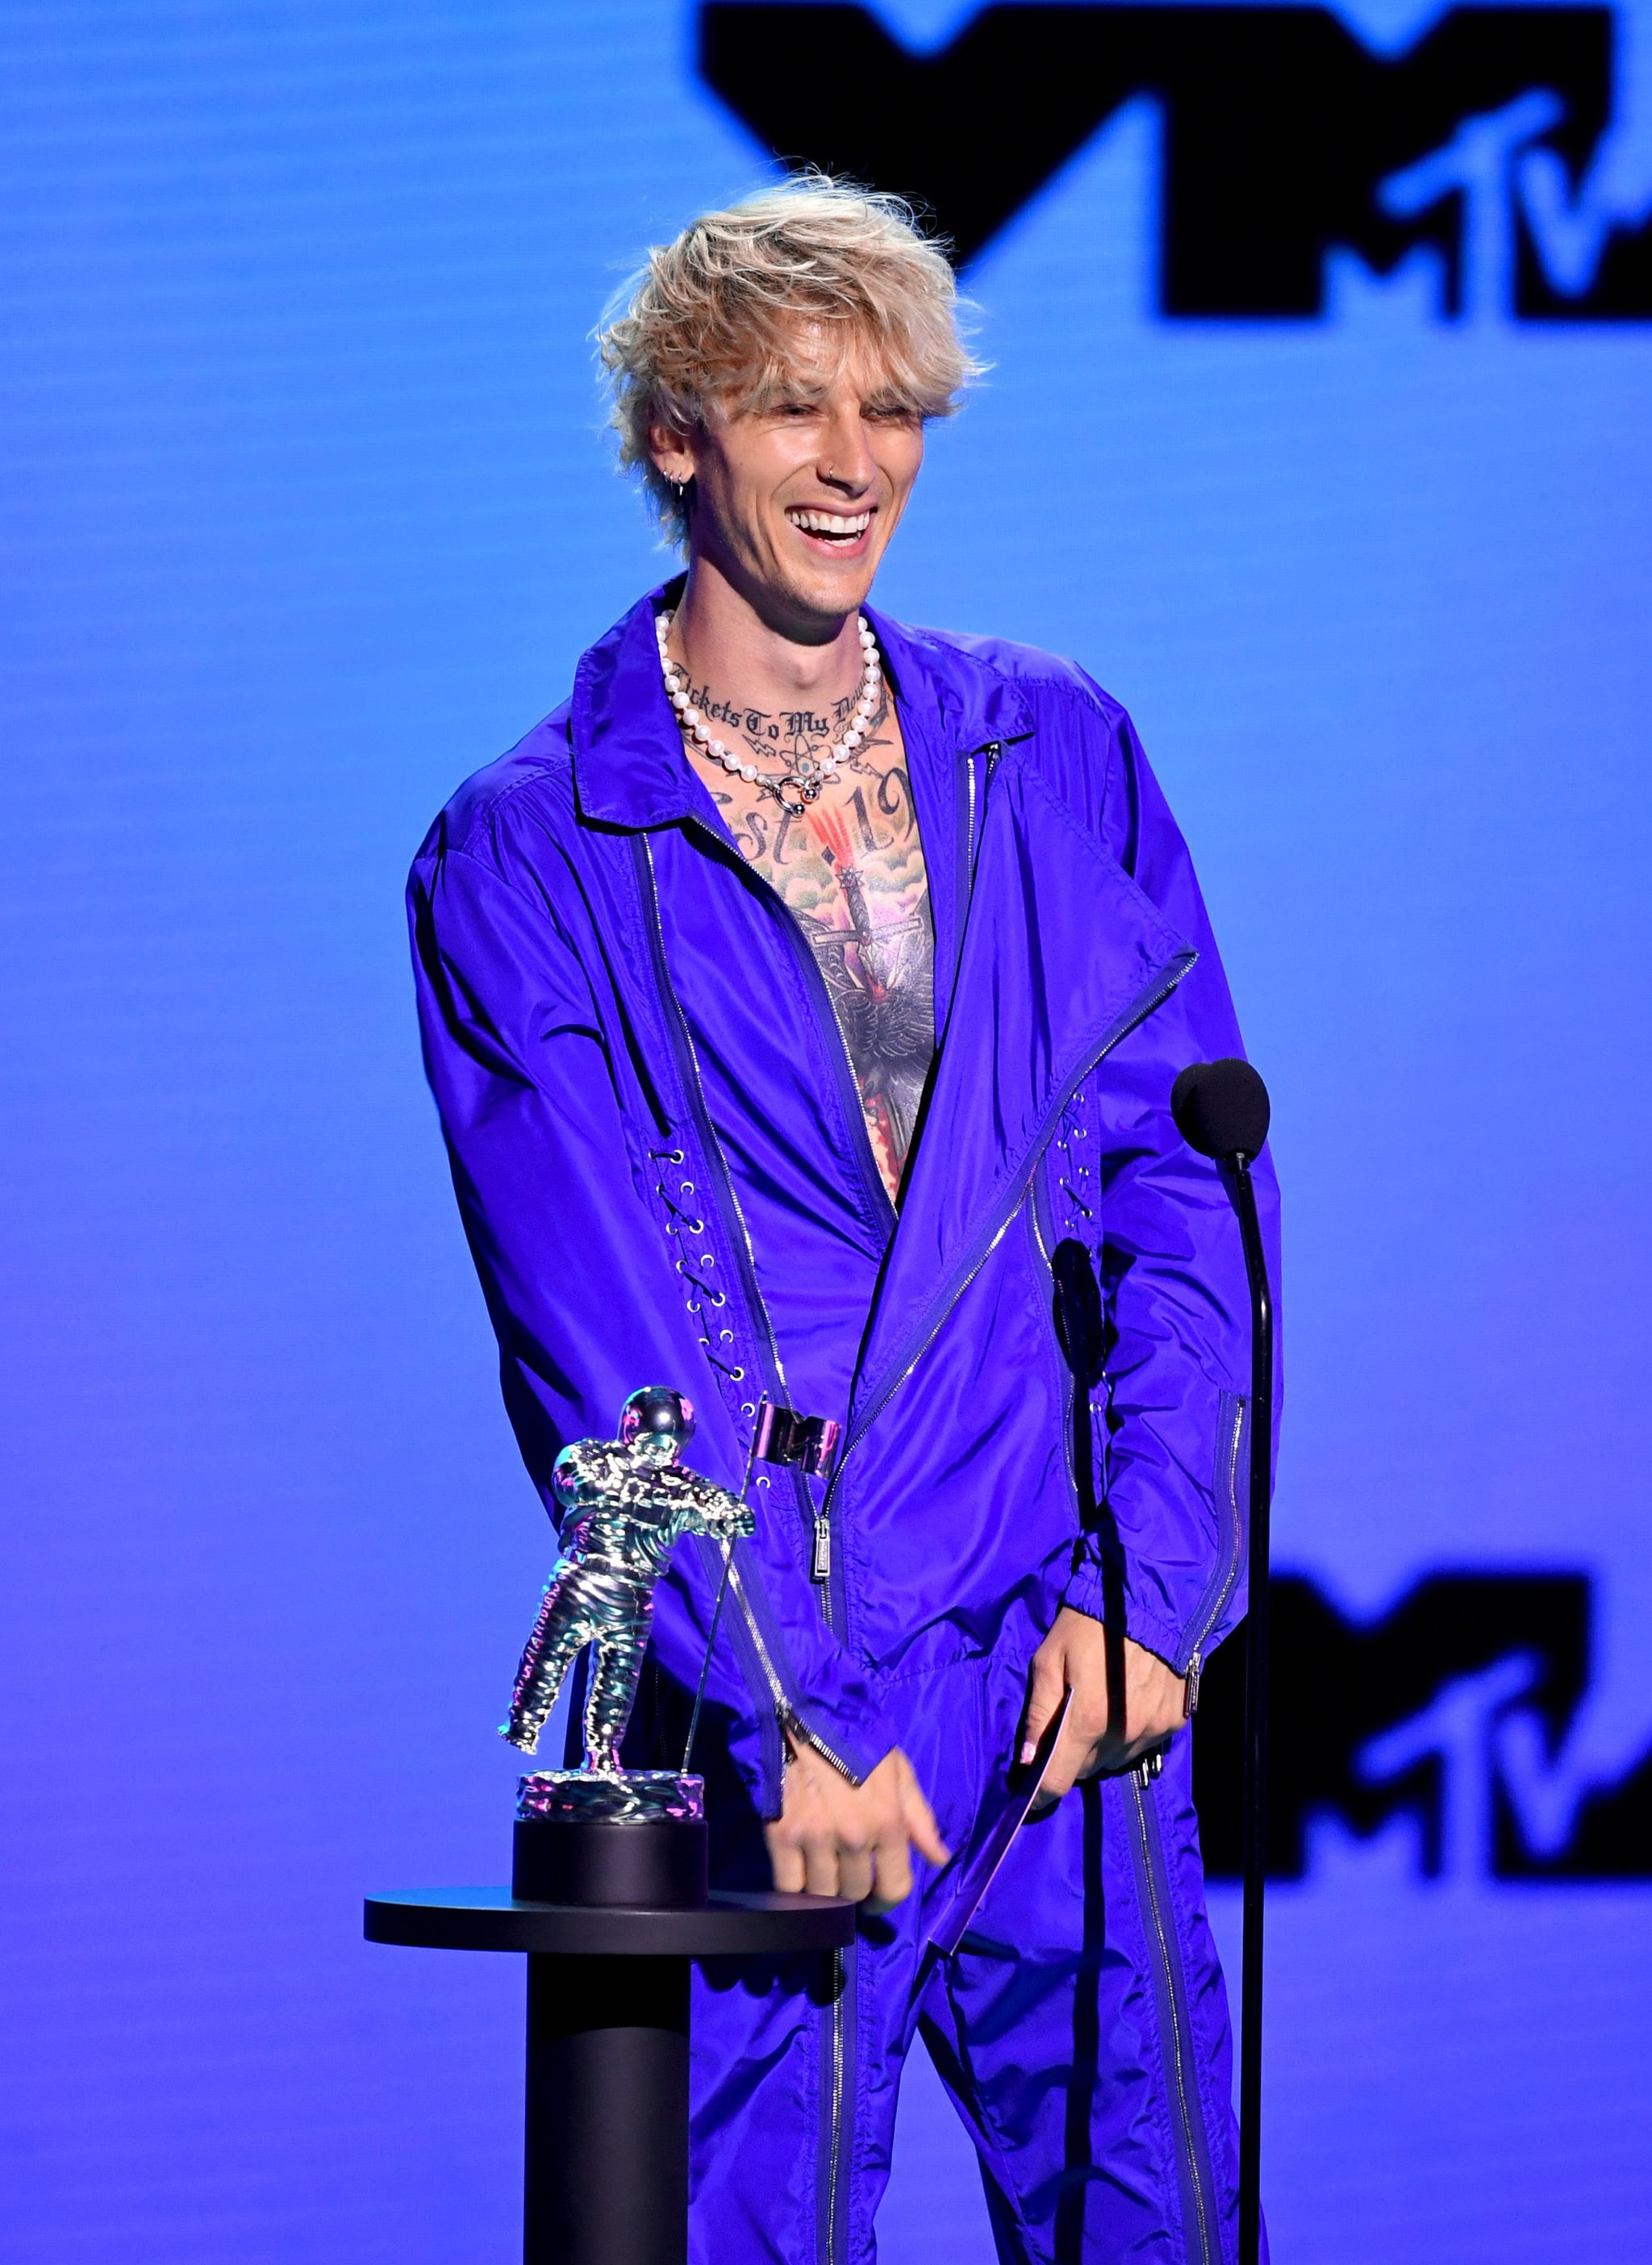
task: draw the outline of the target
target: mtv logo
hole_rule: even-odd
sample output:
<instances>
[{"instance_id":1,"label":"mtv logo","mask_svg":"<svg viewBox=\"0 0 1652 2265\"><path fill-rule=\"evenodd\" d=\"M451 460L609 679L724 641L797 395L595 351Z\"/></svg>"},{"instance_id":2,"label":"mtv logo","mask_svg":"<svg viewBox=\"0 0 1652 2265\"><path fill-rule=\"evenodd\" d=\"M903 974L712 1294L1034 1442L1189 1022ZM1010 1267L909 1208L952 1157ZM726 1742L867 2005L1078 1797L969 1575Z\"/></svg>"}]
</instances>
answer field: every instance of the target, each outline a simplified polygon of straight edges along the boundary
<instances>
[{"instance_id":1,"label":"mtv logo","mask_svg":"<svg viewBox=\"0 0 1652 2265\"><path fill-rule=\"evenodd\" d=\"M1401 1814L1415 1820L1425 1876L1568 1882L1652 1877L1652 1752L1616 1781L1598 1782L1573 1765L1566 1740L1590 1679L1592 1593L1589 1577L1578 1571L1436 1571L1418 1582L1386 1615L1365 1624L1349 1620L1305 1577L1277 1575L1273 1583L1268 1871L1278 1878L1303 1878L1314 1820L1330 1816L1356 1836L1370 1838ZM1237 1877L1242 1863L1243 1642L1229 1640L1208 1663L1195 1730L1195 1784L1207 1872Z\"/></svg>"},{"instance_id":2,"label":"mtv logo","mask_svg":"<svg viewBox=\"0 0 1652 2265\"><path fill-rule=\"evenodd\" d=\"M1614 213L1595 186L1595 160L1613 115L1613 14L1603 6L1453 7L1401 55L1374 55L1325 6L1143 4L1138 0L986 6L938 53L912 54L864 6L768 0L710 0L699 11L699 69L705 82L774 155L790 165L814 164L910 197L929 212L966 266L1126 101L1150 96L1162 114L1162 181L1158 223L1160 312L1170 318L1314 318L1324 314L1326 254L1344 248L1385 275L1421 246L1439 257L1444 315L1496 312L1526 321L1652 321L1652 214ZM831 84L876 97L831 104L804 100L829 58Z\"/></svg>"}]
</instances>

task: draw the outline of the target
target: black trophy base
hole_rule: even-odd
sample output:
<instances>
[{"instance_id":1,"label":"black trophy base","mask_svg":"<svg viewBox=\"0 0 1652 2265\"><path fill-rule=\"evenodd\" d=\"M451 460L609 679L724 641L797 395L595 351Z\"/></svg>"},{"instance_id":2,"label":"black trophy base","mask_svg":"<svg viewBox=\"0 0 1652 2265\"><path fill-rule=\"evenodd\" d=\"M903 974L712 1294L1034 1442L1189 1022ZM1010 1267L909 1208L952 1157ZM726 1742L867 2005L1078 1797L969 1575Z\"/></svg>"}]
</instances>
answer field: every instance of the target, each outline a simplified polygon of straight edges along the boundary
<instances>
[{"instance_id":1,"label":"black trophy base","mask_svg":"<svg viewBox=\"0 0 1652 2265\"><path fill-rule=\"evenodd\" d=\"M622 1906L665 1910L703 1909L708 1893L708 1832L703 1819L659 1817L610 1820L580 1817L520 1817L514 1824L512 1886L515 1900L580 1907Z\"/></svg>"}]
</instances>

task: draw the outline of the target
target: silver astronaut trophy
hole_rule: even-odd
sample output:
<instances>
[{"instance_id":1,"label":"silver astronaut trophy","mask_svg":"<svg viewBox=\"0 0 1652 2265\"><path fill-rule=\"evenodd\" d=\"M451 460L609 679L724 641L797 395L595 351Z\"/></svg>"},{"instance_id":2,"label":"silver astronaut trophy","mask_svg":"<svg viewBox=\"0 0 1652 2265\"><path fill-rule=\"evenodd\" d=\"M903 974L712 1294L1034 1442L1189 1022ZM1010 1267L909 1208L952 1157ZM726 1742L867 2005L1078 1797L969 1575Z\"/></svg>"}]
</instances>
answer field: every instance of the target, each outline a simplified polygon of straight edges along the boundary
<instances>
[{"instance_id":1,"label":"silver astronaut trophy","mask_svg":"<svg viewBox=\"0 0 1652 2265\"><path fill-rule=\"evenodd\" d=\"M532 1755L569 1668L583 1647L592 1646L584 1718L585 1759L580 1769L541 1771L520 1780L518 1820L643 1824L651 1821L697 1822L702 1816L702 1781L686 1773L622 1770L618 1750L632 1710L651 1623L654 1591L674 1542L688 1534L707 1534L731 1548L736 1539L754 1533L753 1514L739 1497L682 1466L677 1458L695 1431L692 1406L684 1396L661 1387L635 1391L624 1403L617 1440L581 1439L563 1448L552 1470L562 1546L518 1671L508 1719L500 1734Z\"/></svg>"}]
</instances>

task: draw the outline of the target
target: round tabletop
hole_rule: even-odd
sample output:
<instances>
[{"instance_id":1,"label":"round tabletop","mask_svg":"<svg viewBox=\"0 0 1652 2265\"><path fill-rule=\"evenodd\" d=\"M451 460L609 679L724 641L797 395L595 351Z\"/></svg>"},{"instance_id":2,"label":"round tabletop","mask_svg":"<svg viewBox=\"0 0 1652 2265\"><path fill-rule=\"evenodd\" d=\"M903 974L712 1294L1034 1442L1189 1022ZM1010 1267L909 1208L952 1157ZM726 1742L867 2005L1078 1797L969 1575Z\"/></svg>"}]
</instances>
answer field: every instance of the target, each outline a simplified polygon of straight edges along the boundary
<instances>
[{"instance_id":1,"label":"round tabletop","mask_svg":"<svg viewBox=\"0 0 1652 2265\"><path fill-rule=\"evenodd\" d=\"M739 1955L777 1955L845 1947L854 1939L855 1904L846 1899L768 1892L712 1891L704 1907L671 1910L615 1906L570 1906L515 1901L508 1888L477 1887L369 1897L364 1904L364 1933L368 1941L417 1947L525 1952L539 1955L709 1957Z\"/></svg>"}]
</instances>

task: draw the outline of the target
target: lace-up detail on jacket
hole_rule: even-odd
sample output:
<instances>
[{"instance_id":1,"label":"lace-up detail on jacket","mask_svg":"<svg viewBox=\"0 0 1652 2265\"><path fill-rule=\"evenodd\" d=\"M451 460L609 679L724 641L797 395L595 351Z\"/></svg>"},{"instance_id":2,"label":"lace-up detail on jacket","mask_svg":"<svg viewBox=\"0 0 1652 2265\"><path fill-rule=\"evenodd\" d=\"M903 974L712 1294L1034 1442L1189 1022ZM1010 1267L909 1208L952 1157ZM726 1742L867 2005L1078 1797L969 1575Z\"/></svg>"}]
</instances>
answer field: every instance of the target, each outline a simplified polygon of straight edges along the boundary
<instances>
[{"instance_id":1,"label":"lace-up detail on jacket","mask_svg":"<svg viewBox=\"0 0 1652 2265\"><path fill-rule=\"evenodd\" d=\"M656 1202L672 1251L673 1265L697 1338L742 1436L754 1415L758 1397L735 1324L739 1308L723 1285L730 1278L726 1254L719 1249L711 1208L697 1200L707 1182L685 1140L668 1146L650 1146L647 1153Z\"/></svg>"},{"instance_id":2,"label":"lace-up detail on jacket","mask_svg":"<svg viewBox=\"0 0 1652 2265\"><path fill-rule=\"evenodd\" d=\"M1048 1167L1053 1211L1059 1238L1071 1235L1095 1252L1101 1242L1101 1191L1099 1153L1091 1111L1088 1081L1077 1090L1062 1113L1049 1152Z\"/></svg>"}]
</instances>

